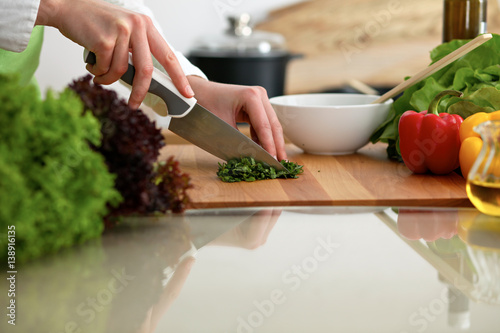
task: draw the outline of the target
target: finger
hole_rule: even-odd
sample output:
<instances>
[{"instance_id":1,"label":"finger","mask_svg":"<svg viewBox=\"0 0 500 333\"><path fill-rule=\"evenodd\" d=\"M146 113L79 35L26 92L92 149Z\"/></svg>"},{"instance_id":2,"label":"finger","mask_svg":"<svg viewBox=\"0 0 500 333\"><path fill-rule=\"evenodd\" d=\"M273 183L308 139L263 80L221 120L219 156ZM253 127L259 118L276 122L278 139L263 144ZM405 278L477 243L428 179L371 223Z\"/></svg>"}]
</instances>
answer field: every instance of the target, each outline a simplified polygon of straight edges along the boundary
<instances>
[{"instance_id":1,"label":"finger","mask_svg":"<svg viewBox=\"0 0 500 333\"><path fill-rule=\"evenodd\" d=\"M188 98L193 97L194 93L178 60L173 51L168 44L154 27L148 30L148 35L149 45L151 52L162 66L164 67L178 91L184 96Z\"/></svg>"},{"instance_id":2,"label":"finger","mask_svg":"<svg viewBox=\"0 0 500 333\"><path fill-rule=\"evenodd\" d=\"M283 132L281 124L266 95L264 102L264 107L268 116L269 121L271 125L272 134L277 153L278 160L286 160L287 156L285 148L285 144Z\"/></svg>"},{"instance_id":3,"label":"finger","mask_svg":"<svg viewBox=\"0 0 500 333\"><path fill-rule=\"evenodd\" d=\"M125 72L126 72L128 68L129 48L129 35L119 35L116 42L111 63L109 70L106 74L98 76L94 79L94 83L104 84L104 85L113 83L120 79Z\"/></svg>"},{"instance_id":4,"label":"finger","mask_svg":"<svg viewBox=\"0 0 500 333\"><path fill-rule=\"evenodd\" d=\"M153 72L153 64L148 43L145 36L133 36L133 44L131 45L132 51L132 58L135 69L135 73L132 86L132 90L129 99L129 104L130 108L137 109L145 98L150 86Z\"/></svg>"},{"instance_id":5,"label":"finger","mask_svg":"<svg viewBox=\"0 0 500 333\"><path fill-rule=\"evenodd\" d=\"M262 100L263 98L260 93L256 90L252 90L252 94L248 94L247 102L245 110L249 117L250 123L255 132L259 142L265 150L269 152L273 156L277 159L277 154L276 147L273 136L273 131L268 116L267 112Z\"/></svg>"},{"instance_id":6,"label":"finger","mask_svg":"<svg viewBox=\"0 0 500 333\"><path fill-rule=\"evenodd\" d=\"M182 288L185 283L195 261L195 257L188 257L179 263L175 270L172 277L167 284L164 289L157 303L153 306L151 316L150 324L154 332L162 317L163 317L172 304L178 297L180 293Z\"/></svg>"},{"instance_id":7,"label":"finger","mask_svg":"<svg viewBox=\"0 0 500 333\"><path fill-rule=\"evenodd\" d=\"M95 54L96 58L96 64L88 64L86 67L89 72L95 76L100 76L105 74L109 71L113 54L113 47L101 47L95 50L90 50Z\"/></svg>"},{"instance_id":8,"label":"finger","mask_svg":"<svg viewBox=\"0 0 500 333\"><path fill-rule=\"evenodd\" d=\"M171 278L168 283L165 287L164 294L170 299L172 298L172 294L175 294L175 296L178 296L180 290L184 284L190 272L192 267L196 261L195 257L188 256L179 263L176 268Z\"/></svg>"},{"instance_id":9,"label":"finger","mask_svg":"<svg viewBox=\"0 0 500 333\"><path fill-rule=\"evenodd\" d=\"M254 216L258 216L265 222L264 226L265 226L264 230L262 230L262 233L260 238L261 240L261 244L265 244L266 243L270 233L273 229L278 219L281 214L281 211L277 212L273 209L268 209L270 210L264 210L257 212Z\"/></svg>"},{"instance_id":10,"label":"finger","mask_svg":"<svg viewBox=\"0 0 500 333\"><path fill-rule=\"evenodd\" d=\"M259 139L257 134L254 128L250 124L250 135L253 141L260 145Z\"/></svg>"}]
</instances>

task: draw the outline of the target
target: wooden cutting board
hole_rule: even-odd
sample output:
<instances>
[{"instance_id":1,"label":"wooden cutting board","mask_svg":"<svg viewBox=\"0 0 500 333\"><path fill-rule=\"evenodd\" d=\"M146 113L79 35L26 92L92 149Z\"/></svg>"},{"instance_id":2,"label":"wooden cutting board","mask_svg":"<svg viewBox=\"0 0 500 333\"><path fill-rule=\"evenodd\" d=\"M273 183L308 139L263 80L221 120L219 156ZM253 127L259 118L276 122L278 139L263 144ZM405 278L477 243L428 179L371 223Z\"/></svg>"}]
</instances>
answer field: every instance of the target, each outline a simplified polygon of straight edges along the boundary
<instances>
[{"instance_id":1,"label":"wooden cutting board","mask_svg":"<svg viewBox=\"0 0 500 333\"><path fill-rule=\"evenodd\" d=\"M191 176L193 187L189 192L193 208L253 207L270 206L323 206L327 205L344 206L461 206L472 207L466 194L464 178L456 173L444 176L412 174L402 163L391 161L386 157L386 144L379 143L374 145L369 144L355 154L342 156L324 156L305 154L296 146L287 144L288 159L304 166L304 173L297 179L284 179L234 183L224 183L217 178L218 163L223 161L190 144L169 144L162 150L160 159L165 159L173 154L179 162L181 170Z\"/></svg>"}]
</instances>

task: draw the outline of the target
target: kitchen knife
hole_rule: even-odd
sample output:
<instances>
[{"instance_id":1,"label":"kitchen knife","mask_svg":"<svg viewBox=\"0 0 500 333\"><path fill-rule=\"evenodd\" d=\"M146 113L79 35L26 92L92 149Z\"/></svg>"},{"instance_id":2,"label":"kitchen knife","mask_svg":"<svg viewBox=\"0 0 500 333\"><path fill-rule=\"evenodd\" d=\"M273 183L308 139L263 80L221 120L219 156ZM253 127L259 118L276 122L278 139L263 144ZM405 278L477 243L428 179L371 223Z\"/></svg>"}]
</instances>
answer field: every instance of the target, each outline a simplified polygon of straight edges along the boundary
<instances>
[{"instance_id":1,"label":"kitchen knife","mask_svg":"<svg viewBox=\"0 0 500 333\"><path fill-rule=\"evenodd\" d=\"M179 93L168 75L154 67L152 80L148 92L160 97L166 103L166 110L158 112L160 116L167 116L171 117L168 129L190 142L210 153L226 161L234 158L251 157L257 161L268 165L278 170L287 170L284 166L259 145L251 139L197 103L195 98L186 98ZM130 55L128 69L120 79L132 86L135 70ZM85 63L96 64L96 57L94 53L85 50L84 55Z\"/></svg>"}]
</instances>

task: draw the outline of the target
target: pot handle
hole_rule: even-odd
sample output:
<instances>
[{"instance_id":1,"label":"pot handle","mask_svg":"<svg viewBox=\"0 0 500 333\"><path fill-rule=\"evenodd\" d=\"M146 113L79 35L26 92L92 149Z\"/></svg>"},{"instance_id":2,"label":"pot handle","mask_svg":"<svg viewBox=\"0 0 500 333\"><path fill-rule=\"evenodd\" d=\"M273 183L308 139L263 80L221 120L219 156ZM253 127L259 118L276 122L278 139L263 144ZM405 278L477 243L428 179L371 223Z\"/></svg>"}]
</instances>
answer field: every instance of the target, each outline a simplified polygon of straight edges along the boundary
<instances>
[{"instance_id":1,"label":"pot handle","mask_svg":"<svg viewBox=\"0 0 500 333\"><path fill-rule=\"evenodd\" d=\"M289 62L290 60L301 59L305 57L305 55L300 53L290 53L289 52L288 57Z\"/></svg>"}]
</instances>

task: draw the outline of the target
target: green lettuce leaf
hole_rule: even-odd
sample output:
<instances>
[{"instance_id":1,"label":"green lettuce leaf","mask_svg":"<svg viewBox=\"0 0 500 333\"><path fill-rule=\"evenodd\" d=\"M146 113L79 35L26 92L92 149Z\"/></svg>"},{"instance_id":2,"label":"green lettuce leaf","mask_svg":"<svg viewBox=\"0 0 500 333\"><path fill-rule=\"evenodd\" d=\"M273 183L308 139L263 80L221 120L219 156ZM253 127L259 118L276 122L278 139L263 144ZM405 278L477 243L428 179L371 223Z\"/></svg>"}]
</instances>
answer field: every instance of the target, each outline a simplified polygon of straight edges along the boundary
<instances>
[{"instance_id":1,"label":"green lettuce leaf","mask_svg":"<svg viewBox=\"0 0 500 333\"><path fill-rule=\"evenodd\" d=\"M371 143L382 142L388 143L387 151L389 158L401 160L398 143L399 139L398 127L399 119L406 110L423 111L427 109L432 99L440 92L447 89L458 90L464 94L461 98L453 97L443 98L438 108L438 112L448 112L458 114L465 118L477 112L492 112L500 109L500 35L493 34L493 38L471 52L422 81L408 88L394 103L385 121L375 130L370 139ZM442 58L468 42L470 40L455 40L438 46L430 52L431 64Z\"/></svg>"},{"instance_id":2,"label":"green lettuce leaf","mask_svg":"<svg viewBox=\"0 0 500 333\"><path fill-rule=\"evenodd\" d=\"M451 104L448 109L448 112L451 113L460 115L464 119L473 114L480 112L484 112L489 113L500 109L500 90L494 87L489 86L481 88L465 98L457 98L455 103Z\"/></svg>"}]
</instances>

